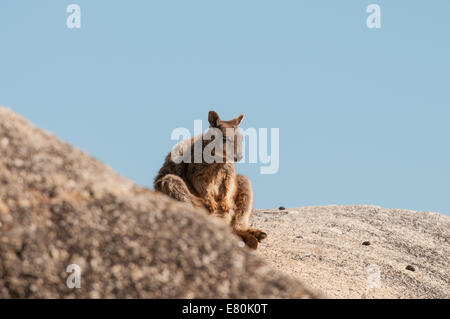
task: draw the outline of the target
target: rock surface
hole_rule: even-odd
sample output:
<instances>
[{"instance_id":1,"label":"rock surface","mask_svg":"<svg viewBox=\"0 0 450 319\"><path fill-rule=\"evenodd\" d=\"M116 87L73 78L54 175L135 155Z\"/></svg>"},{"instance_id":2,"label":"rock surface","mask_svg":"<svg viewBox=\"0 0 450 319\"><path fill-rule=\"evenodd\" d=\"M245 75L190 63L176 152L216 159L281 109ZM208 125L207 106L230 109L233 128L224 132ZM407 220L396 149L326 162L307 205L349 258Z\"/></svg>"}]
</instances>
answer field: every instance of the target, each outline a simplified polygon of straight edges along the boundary
<instances>
[{"instance_id":1,"label":"rock surface","mask_svg":"<svg viewBox=\"0 0 450 319\"><path fill-rule=\"evenodd\" d=\"M8 109L0 108L0 298L57 298L61 297L106 298L274 298L314 297L298 281L273 270L264 261L249 250L240 246L240 241L220 222L206 216L206 212L194 210L168 198L136 185L115 173L112 169L34 126ZM66 270L72 263L81 267L81 288L69 289L65 283L69 275Z\"/></svg>"},{"instance_id":2,"label":"rock surface","mask_svg":"<svg viewBox=\"0 0 450 319\"><path fill-rule=\"evenodd\" d=\"M253 216L253 222L255 226L267 232L268 237L260 246L257 253L276 268L302 280L306 285L323 293L324 297L337 298L450 298L450 217L436 213L429 213L395 209L385 209L373 206L328 206L324 207L307 207L288 209L284 211L274 210L256 211ZM377 282L377 272L380 278Z\"/></svg>"},{"instance_id":3,"label":"rock surface","mask_svg":"<svg viewBox=\"0 0 450 319\"><path fill-rule=\"evenodd\" d=\"M384 209L372 206L335 206L255 211L253 224L267 232L268 236L255 253L241 247L241 243L222 223L207 216L205 212L195 210L139 186L117 174L107 166L34 126L8 109L0 107L0 298L193 298L308 298L319 296L338 298L450 298L450 217L434 213ZM81 289L69 289L65 283L69 275L66 270L71 263L81 266ZM297 279L306 284L307 290Z\"/></svg>"}]
</instances>

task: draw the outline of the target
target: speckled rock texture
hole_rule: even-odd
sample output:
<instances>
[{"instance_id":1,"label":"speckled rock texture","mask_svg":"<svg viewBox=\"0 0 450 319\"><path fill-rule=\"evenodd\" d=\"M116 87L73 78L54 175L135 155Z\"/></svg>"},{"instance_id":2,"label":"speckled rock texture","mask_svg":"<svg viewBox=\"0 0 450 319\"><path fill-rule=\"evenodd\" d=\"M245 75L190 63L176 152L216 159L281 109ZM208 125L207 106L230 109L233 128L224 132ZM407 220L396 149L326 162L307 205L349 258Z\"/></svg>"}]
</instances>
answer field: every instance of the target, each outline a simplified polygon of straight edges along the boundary
<instances>
[{"instance_id":1,"label":"speckled rock texture","mask_svg":"<svg viewBox=\"0 0 450 319\"><path fill-rule=\"evenodd\" d=\"M161 195L136 185L129 180L120 176L107 166L34 126L10 110L0 107L0 298L309 298L314 296L296 280L273 269L241 243L222 222L207 216L205 212L192 209ZM65 282L70 274L65 270L71 263L81 266L81 288L69 289Z\"/></svg>"},{"instance_id":2,"label":"speckled rock texture","mask_svg":"<svg viewBox=\"0 0 450 319\"><path fill-rule=\"evenodd\" d=\"M259 247L257 253L277 269L302 280L308 287L322 292L324 297L333 298L450 298L450 216L432 212L421 212L398 209L389 209L373 206L333 206L289 208L284 210L266 210L254 212L253 223L255 227L267 230L268 237Z\"/></svg>"}]
</instances>

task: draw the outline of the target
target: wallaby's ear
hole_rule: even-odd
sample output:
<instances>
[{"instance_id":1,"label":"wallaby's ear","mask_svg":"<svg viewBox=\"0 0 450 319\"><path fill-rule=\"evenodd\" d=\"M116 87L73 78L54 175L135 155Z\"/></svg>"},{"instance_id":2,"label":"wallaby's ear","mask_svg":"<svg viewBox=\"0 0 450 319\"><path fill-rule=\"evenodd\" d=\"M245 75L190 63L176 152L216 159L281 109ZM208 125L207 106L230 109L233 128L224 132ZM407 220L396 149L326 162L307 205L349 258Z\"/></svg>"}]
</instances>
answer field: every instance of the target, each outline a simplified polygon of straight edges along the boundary
<instances>
[{"instance_id":1,"label":"wallaby's ear","mask_svg":"<svg viewBox=\"0 0 450 319\"><path fill-rule=\"evenodd\" d=\"M242 121L244 117L244 114L242 114L232 120L231 121L235 127L239 126Z\"/></svg>"},{"instance_id":2,"label":"wallaby's ear","mask_svg":"<svg viewBox=\"0 0 450 319\"><path fill-rule=\"evenodd\" d=\"M208 120L212 128L213 127L218 127L221 121L219 115L214 111L210 111L208 116Z\"/></svg>"}]
</instances>

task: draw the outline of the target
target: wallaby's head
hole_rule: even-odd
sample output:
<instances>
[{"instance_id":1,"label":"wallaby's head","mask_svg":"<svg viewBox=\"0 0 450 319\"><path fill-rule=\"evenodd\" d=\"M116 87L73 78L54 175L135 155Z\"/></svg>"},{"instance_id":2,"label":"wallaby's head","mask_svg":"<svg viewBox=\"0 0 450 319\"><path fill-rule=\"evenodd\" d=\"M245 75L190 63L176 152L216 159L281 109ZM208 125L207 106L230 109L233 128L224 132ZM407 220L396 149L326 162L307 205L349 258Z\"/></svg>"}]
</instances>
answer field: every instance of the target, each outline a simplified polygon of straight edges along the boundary
<instances>
[{"instance_id":1,"label":"wallaby's head","mask_svg":"<svg viewBox=\"0 0 450 319\"><path fill-rule=\"evenodd\" d=\"M226 121L221 120L218 114L214 111L210 111L208 116L208 120L210 124L210 130L213 130L220 134L216 135L222 139L222 141L216 141L222 143L222 154L215 154L222 157L225 162L236 161L236 162L241 160L243 156L242 151L242 143L243 137L238 127L242 120L245 114L242 114L232 120Z\"/></svg>"}]
</instances>

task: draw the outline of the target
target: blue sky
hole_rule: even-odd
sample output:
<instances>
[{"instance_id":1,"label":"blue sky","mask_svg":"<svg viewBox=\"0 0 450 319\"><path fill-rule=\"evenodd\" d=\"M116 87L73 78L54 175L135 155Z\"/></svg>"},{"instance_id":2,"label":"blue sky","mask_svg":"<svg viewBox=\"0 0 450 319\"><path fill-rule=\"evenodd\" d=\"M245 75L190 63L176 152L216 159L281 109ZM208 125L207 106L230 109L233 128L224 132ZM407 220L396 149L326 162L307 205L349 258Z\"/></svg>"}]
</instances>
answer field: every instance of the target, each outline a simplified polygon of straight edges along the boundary
<instances>
[{"instance_id":1,"label":"blue sky","mask_svg":"<svg viewBox=\"0 0 450 319\"><path fill-rule=\"evenodd\" d=\"M207 112L213 108L226 120L245 112L243 127L280 128L280 169L276 175L260 175L260 164L238 164L238 170L253 179L257 208L339 204L369 204L392 208L404 208L450 214L450 125L450 2L446 0L422 1L322 1L193 1L43 1L4 0L0 2L0 105L8 106L37 124L110 165L122 174L142 185L150 186L166 154L175 143L169 139L175 127L193 128L194 119L207 119ZM72 2L81 6L81 29L68 29L66 8ZM381 6L381 29L368 29L366 8L372 2Z\"/></svg>"}]
</instances>

